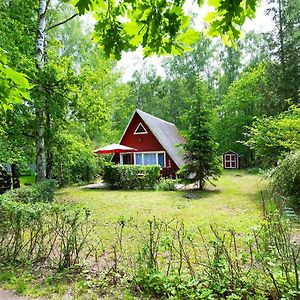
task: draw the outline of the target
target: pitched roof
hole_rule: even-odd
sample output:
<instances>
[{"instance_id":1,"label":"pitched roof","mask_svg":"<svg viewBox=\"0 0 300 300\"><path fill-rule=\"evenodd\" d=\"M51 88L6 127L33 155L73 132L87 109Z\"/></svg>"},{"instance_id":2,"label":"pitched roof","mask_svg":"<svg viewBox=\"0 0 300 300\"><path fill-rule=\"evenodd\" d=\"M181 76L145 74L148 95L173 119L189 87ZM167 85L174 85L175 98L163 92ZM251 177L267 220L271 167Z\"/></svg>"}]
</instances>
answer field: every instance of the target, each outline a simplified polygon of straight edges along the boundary
<instances>
[{"instance_id":1,"label":"pitched roof","mask_svg":"<svg viewBox=\"0 0 300 300\"><path fill-rule=\"evenodd\" d=\"M182 148L177 146L181 144L185 144L185 141L174 124L163 120L153 116L138 109L137 108L133 115L137 113L145 123L159 142L175 163L180 168L184 163L184 156Z\"/></svg>"}]
</instances>

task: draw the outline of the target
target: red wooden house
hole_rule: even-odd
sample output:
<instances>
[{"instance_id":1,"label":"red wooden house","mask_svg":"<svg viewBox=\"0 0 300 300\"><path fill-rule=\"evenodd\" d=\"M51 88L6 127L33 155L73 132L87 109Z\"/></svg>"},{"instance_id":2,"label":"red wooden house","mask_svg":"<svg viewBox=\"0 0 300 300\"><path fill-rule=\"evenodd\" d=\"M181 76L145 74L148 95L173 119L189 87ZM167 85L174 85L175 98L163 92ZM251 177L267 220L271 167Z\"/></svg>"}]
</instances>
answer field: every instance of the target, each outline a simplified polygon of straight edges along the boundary
<instances>
[{"instance_id":1,"label":"red wooden house","mask_svg":"<svg viewBox=\"0 0 300 300\"><path fill-rule=\"evenodd\" d=\"M184 162L184 157L182 148L177 146L185 143L184 138L179 134L178 130L174 124L170 123L137 109L133 114L120 140L120 144L137 149L137 152L119 153L114 154L112 161L122 164L128 164L149 165L158 164L162 167L161 172L162 176L175 178L177 172Z\"/></svg>"}]
</instances>

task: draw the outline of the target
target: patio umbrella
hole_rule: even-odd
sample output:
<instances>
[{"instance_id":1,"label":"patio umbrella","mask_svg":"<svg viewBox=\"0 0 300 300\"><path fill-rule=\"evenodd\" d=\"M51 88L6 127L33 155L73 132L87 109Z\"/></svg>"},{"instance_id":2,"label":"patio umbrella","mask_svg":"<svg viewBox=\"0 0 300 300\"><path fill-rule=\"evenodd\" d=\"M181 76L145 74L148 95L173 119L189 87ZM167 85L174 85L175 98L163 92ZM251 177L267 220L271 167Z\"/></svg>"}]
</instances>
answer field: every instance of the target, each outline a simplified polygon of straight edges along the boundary
<instances>
[{"instance_id":1,"label":"patio umbrella","mask_svg":"<svg viewBox=\"0 0 300 300\"><path fill-rule=\"evenodd\" d=\"M116 153L133 152L138 151L137 149L130 147L119 144L112 144L104 147L100 148L96 150L94 150L94 153L99 154L107 154Z\"/></svg>"}]
</instances>

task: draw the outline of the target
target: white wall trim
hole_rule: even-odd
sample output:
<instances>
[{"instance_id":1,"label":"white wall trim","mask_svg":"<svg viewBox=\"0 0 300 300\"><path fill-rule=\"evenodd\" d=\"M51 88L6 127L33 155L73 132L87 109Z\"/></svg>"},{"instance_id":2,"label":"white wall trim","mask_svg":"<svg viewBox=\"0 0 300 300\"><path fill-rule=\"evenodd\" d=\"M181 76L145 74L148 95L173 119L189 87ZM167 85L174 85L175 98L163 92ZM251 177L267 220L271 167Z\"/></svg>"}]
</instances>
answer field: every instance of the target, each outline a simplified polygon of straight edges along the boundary
<instances>
[{"instance_id":1,"label":"white wall trim","mask_svg":"<svg viewBox=\"0 0 300 300\"><path fill-rule=\"evenodd\" d=\"M134 132L134 135L147 134L148 134L148 133L143 124L140 122L136 128ZM143 128L144 132L137 132L137 131L140 126Z\"/></svg>"}]
</instances>

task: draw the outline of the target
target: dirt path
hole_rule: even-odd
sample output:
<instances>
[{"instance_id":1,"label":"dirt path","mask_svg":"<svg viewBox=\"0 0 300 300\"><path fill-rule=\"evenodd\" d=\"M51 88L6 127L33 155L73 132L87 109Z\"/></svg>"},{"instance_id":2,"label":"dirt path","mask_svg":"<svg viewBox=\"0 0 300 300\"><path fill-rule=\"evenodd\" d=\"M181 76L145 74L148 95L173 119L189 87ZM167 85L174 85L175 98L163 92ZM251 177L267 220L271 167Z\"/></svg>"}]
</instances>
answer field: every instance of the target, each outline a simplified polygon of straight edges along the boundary
<instances>
[{"instance_id":1,"label":"dirt path","mask_svg":"<svg viewBox=\"0 0 300 300\"><path fill-rule=\"evenodd\" d=\"M30 298L18 296L17 294L12 291L2 290L0 290L0 300L30 300Z\"/></svg>"}]
</instances>

